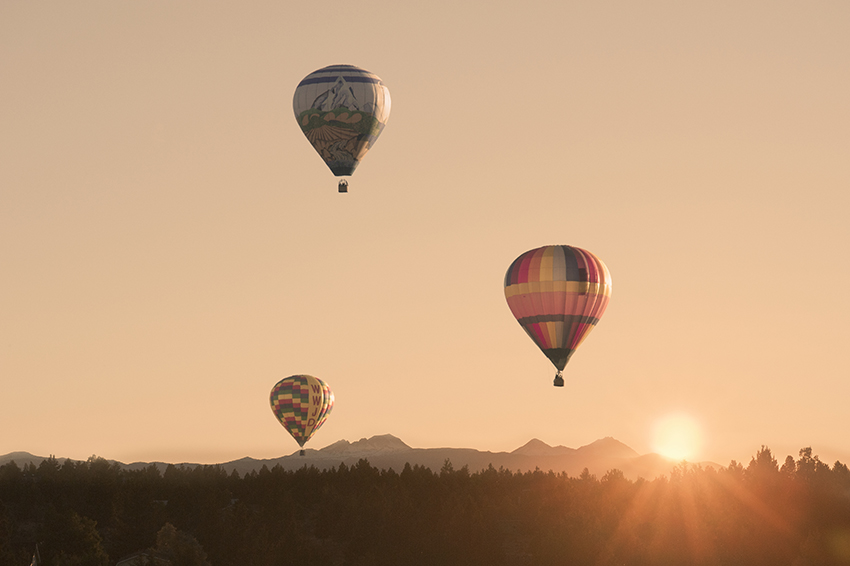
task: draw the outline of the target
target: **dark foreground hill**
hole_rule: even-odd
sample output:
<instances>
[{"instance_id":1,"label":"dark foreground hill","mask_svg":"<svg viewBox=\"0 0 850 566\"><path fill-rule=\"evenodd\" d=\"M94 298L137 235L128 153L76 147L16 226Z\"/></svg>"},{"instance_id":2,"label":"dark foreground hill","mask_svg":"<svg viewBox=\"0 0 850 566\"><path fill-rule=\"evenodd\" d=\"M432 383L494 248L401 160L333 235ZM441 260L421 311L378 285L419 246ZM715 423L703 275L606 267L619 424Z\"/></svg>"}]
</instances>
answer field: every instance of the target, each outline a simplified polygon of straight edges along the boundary
<instances>
[{"instance_id":1,"label":"dark foreground hill","mask_svg":"<svg viewBox=\"0 0 850 566\"><path fill-rule=\"evenodd\" d=\"M408 462L398 471L376 468L363 457L351 466L341 462L327 470L305 465L291 471L278 464L241 475L217 465L128 468L95 456L84 462L51 458L21 466L13 462L0 465L0 566L28 564L37 547L43 566L277 566L281 565L472 566L653 565L837 566L850 564L850 470L838 461L831 467L803 448L797 461L788 455L781 467L765 447L745 466L733 462L726 468L678 465L664 478L631 480L615 469L599 476L584 471L577 476L541 471L519 472L491 465L479 472L444 461L438 471ZM580 449L554 448L533 441L510 454L526 457L573 457L582 452L628 461L631 452L622 444L606 439ZM331 447L336 460L369 447L375 454L413 451L386 435L360 443L339 443Z\"/></svg>"},{"instance_id":2,"label":"dark foreground hill","mask_svg":"<svg viewBox=\"0 0 850 566\"><path fill-rule=\"evenodd\" d=\"M374 468L401 471L406 464L422 466L438 472L448 460L457 470L465 466L473 473L491 467L521 472L539 470L578 476L585 468L592 474L601 476L613 469L618 469L629 479L645 478L649 479L668 474L679 463L655 454L640 455L631 448L611 437L607 437L578 448L560 446L552 447L535 438L513 452L494 452L463 448L412 448L393 435L387 434L351 442L342 440L321 449L308 449L303 457L297 451L287 456L270 459L256 459L248 457L219 464L228 474L235 470L241 475L260 470L264 466L270 469L277 466L289 471L312 465L320 470L328 470L343 464L350 466L365 458ZM16 452L0 457L0 465L13 460L20 466L30 463L37 465L46 458L23 452ZM123 468L133 470L142 469L154 464L162 473L169 464L161 462L138 462L127 464L117 462ZM700 462L702 466L719 468L718 463ZM199 464L179 463L193 468Z\"/></svg>"}]
</instances>

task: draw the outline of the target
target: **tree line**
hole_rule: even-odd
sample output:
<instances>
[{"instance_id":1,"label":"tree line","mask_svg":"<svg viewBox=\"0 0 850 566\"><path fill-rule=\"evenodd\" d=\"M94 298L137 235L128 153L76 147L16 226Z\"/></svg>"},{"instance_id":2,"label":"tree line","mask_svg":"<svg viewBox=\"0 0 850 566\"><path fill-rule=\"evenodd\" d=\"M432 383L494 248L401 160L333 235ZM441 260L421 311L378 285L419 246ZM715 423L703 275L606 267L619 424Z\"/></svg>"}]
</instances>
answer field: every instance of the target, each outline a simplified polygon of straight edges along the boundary
<instances>
[{"instance_id":1,"label":"tree line","mask_svg":"<svg viewBox=\"0 0 850 566\"><path fill-rule=\"evenodd\" d=\"M217 466L168 466L162 474L154 465L133 471L95 456L84 462L48 460L21 468L12 462L0 467L0 565L29 565L36 543L45 566L112 566L122 557L141 551L175 566L384 565L571 565L850 565L850 469L839 461L831 467L805 448L779 465L769 449L763 446L746 466L735 461L719 469L680 464L669 476L632 481L615 469L599 478L585 471L577 477L538 470L523 473L494 468L473 472L446 462L439 472L408 463L400 472L375 468L366 460L325 470L307 466L295 471L267 467L241 476Z\"/></svg>"}]
</instances>

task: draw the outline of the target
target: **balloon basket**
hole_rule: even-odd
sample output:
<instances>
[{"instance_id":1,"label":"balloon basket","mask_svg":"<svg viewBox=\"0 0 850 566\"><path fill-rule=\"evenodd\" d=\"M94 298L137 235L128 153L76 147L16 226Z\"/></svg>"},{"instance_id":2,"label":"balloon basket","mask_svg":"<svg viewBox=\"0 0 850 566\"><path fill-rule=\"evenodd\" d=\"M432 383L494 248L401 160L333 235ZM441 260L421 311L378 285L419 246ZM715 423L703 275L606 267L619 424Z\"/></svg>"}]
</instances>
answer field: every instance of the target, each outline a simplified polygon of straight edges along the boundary
<instances>
[{"instance_id":1,"label":"balloon basket","mask_svg":"<svg viewBox=\"0 0 850 566\"><path fill-rule=\"evenodd\" d=\"M344 179L339 181L338 190L339 193L347 193L348 191L348 182Z\"/></svg>"},{"instance_id":2,"label":"balloon basket","mask_svg":"<svg viewBox=\"0 0 850 566\"><path fill-rule=\"evenodd\" d=\"M555 377L554 382L554 386L559 387L563 387L564 385L564 380L562 376L561 372L558 372Z\"/></svg>"},{"instance_id":3,"label":"balloon basket","mask_svg":"<svg viewBox=\"0 0 850 566\"><path fill-rule=\"evenodd\" d=\"M303 449L299 451L299 455L301 456L305 456L306 454L306 450L303 450Z\"/></svg>"}]
</instances>

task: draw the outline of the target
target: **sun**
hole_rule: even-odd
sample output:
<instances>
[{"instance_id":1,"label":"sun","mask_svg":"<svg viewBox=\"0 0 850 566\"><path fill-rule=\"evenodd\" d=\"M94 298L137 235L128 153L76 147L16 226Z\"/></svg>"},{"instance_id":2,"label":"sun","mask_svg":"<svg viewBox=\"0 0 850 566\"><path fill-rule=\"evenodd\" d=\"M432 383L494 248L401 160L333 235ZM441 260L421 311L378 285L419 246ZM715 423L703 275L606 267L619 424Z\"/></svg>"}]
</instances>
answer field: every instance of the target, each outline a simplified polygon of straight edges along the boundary
<instances>
[{"instance_id":1,"label":"sun","mask_svg":"<svg viewBox=\"0 0 850 566\"><path fill-rule=\"evenodd\" d=\"M679 460L687 460L696 457L701 447L702 439L701 430L698 422L692 416L682 413L674 413L663 416L656 421L653 427L653 447L654 451L668 458Z\"/></svg>"}]
</instances>

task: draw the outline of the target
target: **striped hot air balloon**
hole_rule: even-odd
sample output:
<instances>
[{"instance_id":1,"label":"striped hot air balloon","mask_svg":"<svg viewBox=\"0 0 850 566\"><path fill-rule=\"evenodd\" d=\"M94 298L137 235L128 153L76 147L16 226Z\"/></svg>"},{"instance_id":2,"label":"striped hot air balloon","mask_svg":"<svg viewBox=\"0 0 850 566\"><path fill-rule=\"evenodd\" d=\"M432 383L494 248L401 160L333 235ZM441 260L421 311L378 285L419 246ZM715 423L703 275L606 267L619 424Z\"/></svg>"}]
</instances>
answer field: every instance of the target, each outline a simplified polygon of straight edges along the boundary
<instances>
[{"instance_id":1,"label":"striped hot air balloon","mask_svg":"<svg viewBox=\"0 0 850 566\"><path fill-rule=\"evenodd\" d=\"M323 424L326 420L334 405L334 396L329 386L318 378L308 375L295 375L283 379L276 384L271 391L270 400L272 411L281 424L293 437L302 449L300 455L304 455L303 446Z\"/></svg>"},{"instance_id":2,"label":"striped hot air balloon","mask_svg":"<svg viewBox=\"0 0 850 566\"><path fill-rule=\"evenodd\" d=\"M349 65L332 65L313 72L303 79L295 90L293 101L295 117L303 133L336 176L350 176L383 131L391 109L391 99L388 89L377 75L363 69ZM341 179L339 187L340 192L347 192L347 182Z\"/></svg>"},{"instance_id":3,"label":"striped hot air balloon","mask_svg":"<svg viewBox=\"0 0 850 566\"><path fill-rule=\"evenodd\" d=\"M524 330L557 368L554 385L563 387L562 371L575 351L597 323L607 307L611 293L611 276L606 266L597 256L580 248L564 245L543 246L523 253L510 265L505 276L504 289L509 308Z\"/></svg>"}]
</instances>

